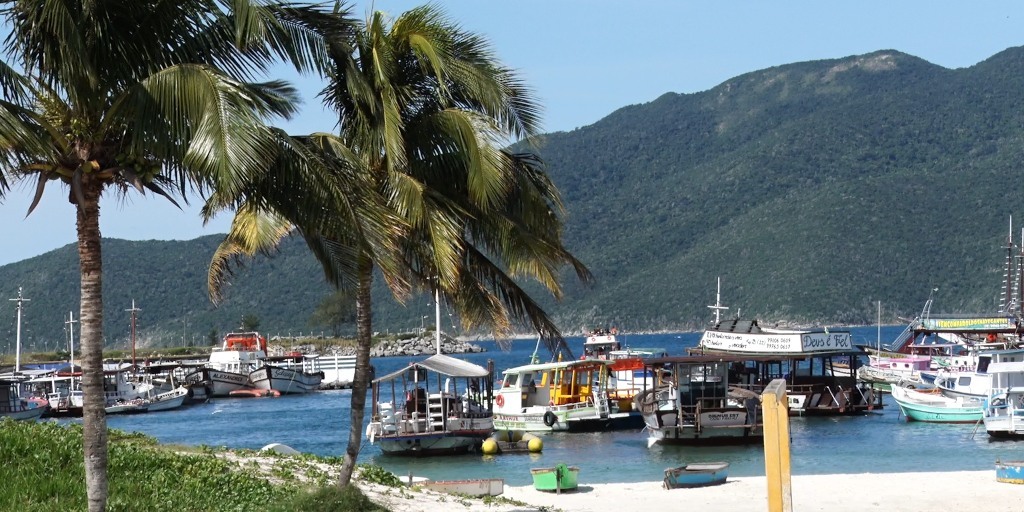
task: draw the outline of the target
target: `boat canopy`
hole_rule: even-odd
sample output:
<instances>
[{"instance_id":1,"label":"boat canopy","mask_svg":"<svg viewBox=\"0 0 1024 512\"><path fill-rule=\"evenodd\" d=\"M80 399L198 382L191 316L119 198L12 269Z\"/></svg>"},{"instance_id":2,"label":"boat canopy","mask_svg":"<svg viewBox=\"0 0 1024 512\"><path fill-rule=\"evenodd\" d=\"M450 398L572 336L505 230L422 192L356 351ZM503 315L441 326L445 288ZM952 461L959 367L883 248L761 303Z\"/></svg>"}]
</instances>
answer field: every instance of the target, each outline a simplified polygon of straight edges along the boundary
<instances>
[{"instance_id":1,"label":"boat canopy","mask_svg":"<svg viewBox=\"0 0 1024 512\"><path fill-rule=\"evenodd\" d=\"M986 372L990 374L997 373L1024 373L1024 362L1014 361L1012 362L994 362L989 365Z\"/></svg>"},{"instance_id":2,"label":"boat canopy","mask_svg":"<svg viewBox=\"0 0 1024 512\"><path fill-rule=\"evenodd\" d=\"M377 383L395 380L406 374L409 370L422 368L428 370L451 377L464 377L468 378L477 377L486 377L490 374L486 369L478 365L462 360L444 355L438 354L429 357L422 361L412 363L406 367L376 379L372 382Z\"/></svg>"},{"instance_id":3,"label":"boat canopy","mask_svg":"<svg viewBox=\"0 0 1024 512\"><path fill-rule=\"evenodd\" d=\"M540 372L558 369L568 369L579 366L584 366L603 365L608 366L612 365L616 361L599 359L583 359L579 360L572 360L566 361L525 365L511 368L504 370L505 374L532 372Z\"/></svg>"}]
</instances>

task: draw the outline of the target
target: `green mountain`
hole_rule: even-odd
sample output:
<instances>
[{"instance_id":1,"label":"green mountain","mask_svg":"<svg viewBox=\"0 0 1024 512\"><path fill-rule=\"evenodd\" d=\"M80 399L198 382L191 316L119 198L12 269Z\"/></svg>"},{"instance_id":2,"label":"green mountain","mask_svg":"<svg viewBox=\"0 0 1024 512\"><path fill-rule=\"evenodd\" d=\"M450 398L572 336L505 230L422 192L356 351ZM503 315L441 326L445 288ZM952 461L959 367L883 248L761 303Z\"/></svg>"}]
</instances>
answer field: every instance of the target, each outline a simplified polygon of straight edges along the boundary
<instances>
[{"instance_id":1,"label":"green mountain","mask_svg":"<svg viewBox=\"0 0 1024 512\"><path fill-rule=\"evenodd\" d=\"M567 332L602 325L637 330L696 328L708 322L717 277L721 277L723 301L736 313L768 322L869 324L875 321L876 301L882 301L884 321L915 314L936 286L934 312L993 312L998 305L1009 216L1016 213L1018 166L1024 142L1024 48L1010 48L972 67L952 70L891 50L839 59L790 64L745 74L699 94L666 94L651 103L623 107L591 126L544 136L539 149L567 204L567 245L593 270L597 282L586 288L566 277L566 297L559 303L542 298ZM329 288L299 239L287 242L276 257L261 259L237 273L226 303L215 310L205 295L205 270L219 236L182 242L104 240L107 345L125 347L132 299L141 308L139 333L150 344L178 344L235 328L244 314L256 315L270 335L309 333L308 318ZM0 292L13 299L21 285L27 298L22 333L27 345L55 346L65 339L63 322L78 303L77 252L71 246L0 268ZM431 323L433 310L428 297L415 297L402 307L378 288L374 320L378 330L405 330ZM0 330L14 336L13 303L3 310Z\"/></svg>"}]
</instances>

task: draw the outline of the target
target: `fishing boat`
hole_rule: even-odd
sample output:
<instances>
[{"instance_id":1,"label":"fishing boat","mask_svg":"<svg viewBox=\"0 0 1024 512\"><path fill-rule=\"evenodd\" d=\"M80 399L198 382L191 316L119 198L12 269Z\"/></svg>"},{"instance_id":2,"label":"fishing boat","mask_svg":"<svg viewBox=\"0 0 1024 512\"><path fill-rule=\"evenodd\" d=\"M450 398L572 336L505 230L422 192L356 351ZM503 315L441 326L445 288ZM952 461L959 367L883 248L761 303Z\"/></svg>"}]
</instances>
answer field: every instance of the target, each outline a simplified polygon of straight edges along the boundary
<instances>
[{"instance_id":1,"label":"fishing boat","mask_svg":"<svg viewBox=\"0 0 1024 512\"><path fill-rule=\"evenodd\" d=\"M104 408L107 415L118 414L135 414L148 412L149 403L145 400L140 398L135 399L125 400L121 399L109 404Z\"/></svg>"},{"instance_id":2,"label":"fishing boat","mask_svg":"<svg viewBox=\"0 0 1024 512\"><path fill-rule=\"evenodd\" d=\"M654 372L657 385L637 395L634 401L643 418L648 434L648 446L659 444L736 444L759 443L763 441L763 426L759 396L746 389L730 386L730 368L743 367L745 357L704 355L648 359L644 362Z\"/></svg>"},{"instance_id":3,"label":"fishing boat","mask_svg":"<svg viewBox=\"0 0 1024 512\"><path fill-rule=\"evenodd\" d=\"M986 430L991 438L1002 438L1019 439L1024 438L1024 362L1019 361L991 363L986 370L992 375L992 386L989 396L985 401L985 406L982 420Z\"/></svg>"},{"instance_id":4,"label":"fishing boat","mask_svg":"<svg viewBox=\"0 0 1024 512\"><path fill-rule=\"evenodd\" d=\"M0 418L10 418L16 420L33 420L40 417L47 412L48 406L42 406L37 402L22 399L18 393L19 381L0 380Z\"/></svg>"},{"instance_id":5,"label":"fishing boat","mask_svg":"<svg viewBox=\"0 0 1024 512\"><path fill-rule=\"evenodd\" d=\"M578 487L578 478L579 468L575 466L568 466L562 463L558 463L555 467L547 468L532 468L531 473L535 490L560 493L563 491L575 491Z\"/></svg>"},{"instance_id":6,"label":"fishing boat","mask_svg":"<svg viewBox=\"0 0 1024 512\"><path fill-rule=\"evenodd\" d=\"M494 406L494 418L495 428L501 430L517 430L533 432L558 431L581 432L638 429L643 426L643 418L627 403L627 409L620 408L620 403L609 399L609 370L615 361L604 359L583 359L524 365L505 370L500 387L495 391Z\"/></svg>"},{"instance_id":7,"label":"fishing boat","mask_svg":"<svg viewBox=\"0 0 1024 512\"><path fill-rule=\"evenodd\" d=\"M366 429L366 436L370 443L378 445L383 454L413 456L455 454L478 450L483 442L494 430L492 410L492 370L446 355L436 354L392 373L373 380L371 384L373 405L371 420Z\"/></svg>"},{"instance_id":8,"label":"fishing boat","mask_svg":"<svg viewBox=\"0 0 1024 512\"><path fill-rule=\"evenodd\" d=\"M301 366L293 367L265 364L249 373L249 380L252 386L258 389L278 391L282 394L300 394L318 390L325 373Z\"/></svg>"},{"instance_id":9,"label":"fishing boat","mask_svg":"<svg viewBox=\"0 0 1024 512\"><path fill-rule=\"evenodd\" d=\"M236 332L225 335L221 348L213 350L205 367L199 368L185 379L191 386L207 388L210 397L228 397L231 391L251 387L250 374L253 370L263 366L267 348L266 338L256 332Z\"/></svg>"},{"instance_id":10,"label":"fishing boat","mask_svg":"<svg viewBox=\"0 0 1024 512\"><path fill-rule=\"evenodd\" d=\"M907 421L915 421L935 423L976 423L981 420L983 409L983 404L981 400L962 397L947 397L936 391L926 392L919 391L896 385L891 388L892 399L896 402Z\"/></svg>"},{"instance_id":11,"label":"fishing boat","mask_svg":"<svg viewBox=\"0 0 1024 512\"><path fill-rule=\"evenodd\" d=\"M704 487L723 484L727 481L729 462L711 462L709 463L693 463L665 470L664 485L665 489Z\"/></svg>"},{"instance_id":12,"label":"fishing boat","mask_svg":"<svg viewBox=\"0 0 1024 512\"><path fill-rule=\"evenodd\" d=\"M175 409L181 407L189 396L189 389L183 386L181 386L170 391L156 394L152 394L146 399L148 412L154 412Z\"/></svg>"}]
</instances>

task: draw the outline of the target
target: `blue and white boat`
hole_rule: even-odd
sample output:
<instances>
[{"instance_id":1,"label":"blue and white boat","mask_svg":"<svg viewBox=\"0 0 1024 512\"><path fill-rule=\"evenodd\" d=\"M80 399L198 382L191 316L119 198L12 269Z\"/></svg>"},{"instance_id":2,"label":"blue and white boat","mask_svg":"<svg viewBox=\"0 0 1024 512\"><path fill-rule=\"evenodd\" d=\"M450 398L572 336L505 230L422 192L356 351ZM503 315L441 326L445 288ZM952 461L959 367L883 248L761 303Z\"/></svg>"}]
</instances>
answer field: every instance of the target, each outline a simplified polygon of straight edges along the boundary
<instances>
[{"instance_id":1,"label":"blue and white boat","mask_svg":"<svg viewBox=\"0 0 1024 512\"><path fill-rule=\"evenodd\" d=\"M998 482L1018 484L1024 484L1024 461L1005 461L1007 462L996 461L996 478Z\"/></svg>"},{"instance_id":2,"label":"blue and white boat","mask_svg":"<svg viewBox=\"0 0 1024 512\"><path fill-rule=\"evenodd\" d=\"M665 469L664 485L666 489L701 487L724 484L727 478L729 463L725 462L712 462L708 463L694 463L674 468Z\"/></svg>"}]
</instances>

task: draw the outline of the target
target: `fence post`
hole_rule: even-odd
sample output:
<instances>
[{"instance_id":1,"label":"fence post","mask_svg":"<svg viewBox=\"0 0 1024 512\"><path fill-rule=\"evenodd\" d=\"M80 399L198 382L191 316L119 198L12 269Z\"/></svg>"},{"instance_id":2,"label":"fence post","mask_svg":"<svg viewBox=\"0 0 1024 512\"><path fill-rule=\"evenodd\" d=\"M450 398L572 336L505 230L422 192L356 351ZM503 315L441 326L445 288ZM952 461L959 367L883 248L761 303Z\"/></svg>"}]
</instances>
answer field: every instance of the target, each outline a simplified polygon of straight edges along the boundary
<instances>
[{"instance_id":1,"label":"fence post","mask_svg":"<svg viewBox=\"0 0 1024 512\"><path fill-rule=\"evenodd\" d=\"M765 388L761 396L763 413L765 461L768 492L768 512L792 512L791 472L788 405L786 389L786 381L782 379L775 379Z\"/></svg>"}]
</instances>

